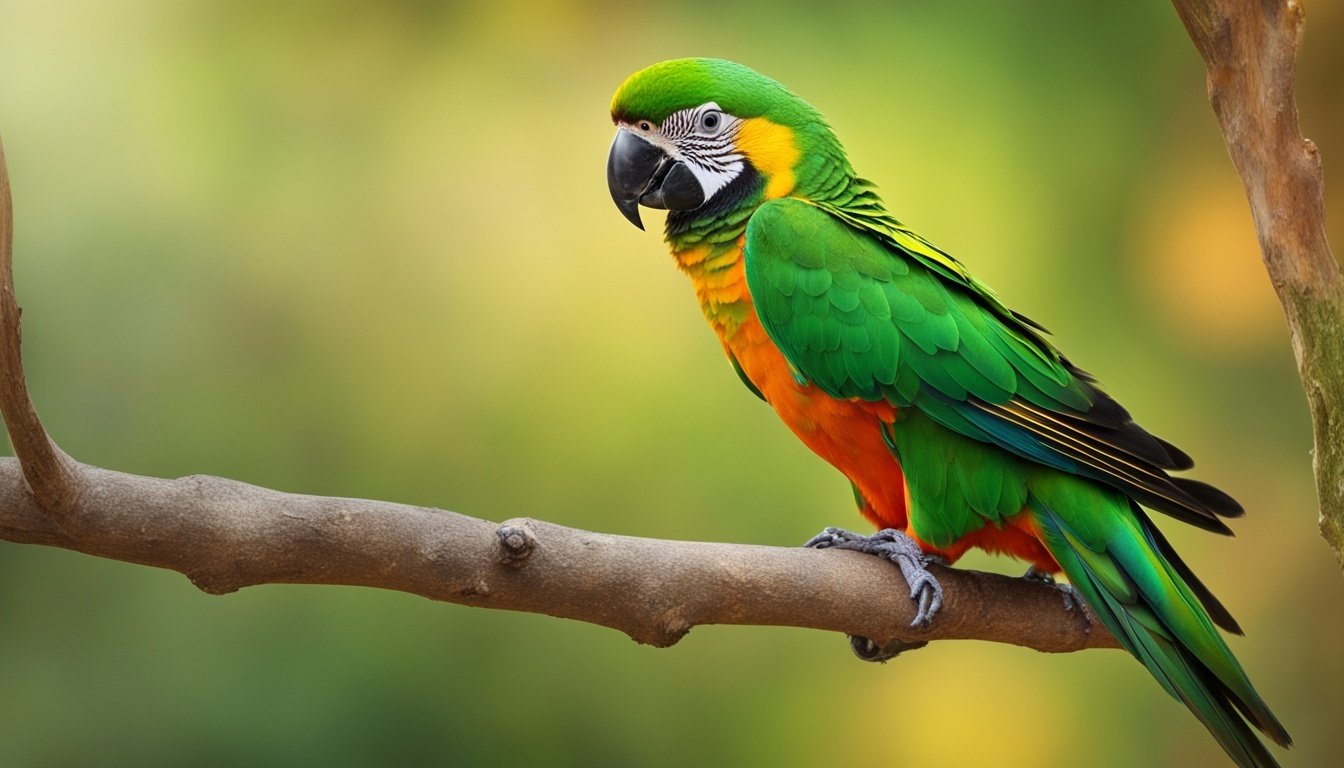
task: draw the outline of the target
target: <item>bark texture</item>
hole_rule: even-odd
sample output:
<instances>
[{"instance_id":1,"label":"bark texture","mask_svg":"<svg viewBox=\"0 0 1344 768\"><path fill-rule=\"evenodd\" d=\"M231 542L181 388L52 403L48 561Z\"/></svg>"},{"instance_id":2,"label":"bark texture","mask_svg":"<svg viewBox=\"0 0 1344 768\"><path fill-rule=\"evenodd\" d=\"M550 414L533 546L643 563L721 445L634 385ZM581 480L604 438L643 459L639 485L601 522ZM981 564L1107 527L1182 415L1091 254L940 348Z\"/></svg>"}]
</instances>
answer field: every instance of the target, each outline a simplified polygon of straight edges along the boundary
<instances>
[{"instance_id":1,"label":"bark texture","mask_svg":"<svg viewBox=\"0 0 1344 768\"><path fill-rule=\"evenodd\" d=\"M1295 96L1296 55L1304 19L1304 6L1291 0L1174 0L1175 8L1206 65L1209 98L1220 125L1230 155L1247 193L1265 266L1285 313L1298 366L1311 412L1315 438L1314 467L1320 511L1319 528L1344 567L1344 413L1344 281L1326 238L1322 162L1316 146L1300 134Z\"/></svg>"},{"instance_id":2,"label":"bark texture","mask_svg":"<svg viewBox=\"0 0 1344 768\"><path fill-rule=\"evenodd\" d=\"M612 627L643 643L667 647L700 624L779 625L831 630L870 637L883 646L891 640L982 639L1056 652L1115 646L1114 638L1088 614L1068 610L1058 588L1010 577L948 568L935 570L945 589L945 606L928 629L910 628L916 610L896 568L874 557L848 552L650 539L593 533L526 518L498 524L441 510L378 501L288 494L218 477L196 476L167 480L75 465L82 488L77 504L64 517L51 516L28 492L17 460L0 458L0 539L62 547L96 556L176 570L208 593L221 594L262 583L335 584L391 589L458 604L547 614Z\"/></svg>"}]
</instances>

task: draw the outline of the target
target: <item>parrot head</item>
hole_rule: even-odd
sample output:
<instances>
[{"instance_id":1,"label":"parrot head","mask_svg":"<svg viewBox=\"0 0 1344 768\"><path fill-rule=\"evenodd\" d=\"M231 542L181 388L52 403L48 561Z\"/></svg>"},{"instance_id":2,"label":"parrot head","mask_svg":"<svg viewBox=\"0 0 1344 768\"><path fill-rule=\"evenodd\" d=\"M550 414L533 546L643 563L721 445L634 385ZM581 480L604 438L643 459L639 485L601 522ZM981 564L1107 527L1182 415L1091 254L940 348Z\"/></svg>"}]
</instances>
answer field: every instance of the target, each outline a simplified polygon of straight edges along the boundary
<instances>
[{"instance_id":1,"label":"parrot head","mask_svg":"<svg viewBox=\"0 0 1344 768\"><path fill-rule=\"evenodd\" d=\"M669 227L757 206L763 201L787 195L806 179L800 178L800 158L807 157L814 171L838 167L823 160L836 157L846 173L850 169L831 131L818 112L780 84L744 66L718 59L679 59L655 64L630 76L615 93L610 110L618 131L609 154L607 172L609 190L619 210L636 226L643 229L638 206L669 210Z\"/></svg>"}]
</instances>

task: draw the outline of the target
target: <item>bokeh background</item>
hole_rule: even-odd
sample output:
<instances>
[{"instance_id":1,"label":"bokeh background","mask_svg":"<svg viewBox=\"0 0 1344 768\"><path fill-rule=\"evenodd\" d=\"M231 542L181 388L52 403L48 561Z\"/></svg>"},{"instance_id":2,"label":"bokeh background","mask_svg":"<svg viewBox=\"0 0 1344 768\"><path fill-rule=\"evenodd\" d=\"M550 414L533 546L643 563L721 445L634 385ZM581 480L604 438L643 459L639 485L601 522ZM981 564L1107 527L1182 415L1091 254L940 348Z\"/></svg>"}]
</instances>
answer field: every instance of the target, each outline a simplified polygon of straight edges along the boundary
<instances>
[{"instance_id":1,"label":"bokeh background","mask_svg":"<svg viewBox=\"0 0 1344 768\"><path fill-rule=\"evenodd\" d=\"M1344 759L1344 576L1316 532L1309 425L1281 314L1259 261L1246 204L1206 101L1202 65L1166 3L1075 4L776 2L766 9L718 3L79 2L8 0L0 10L0 120L16 198L17 270L31 388L53 435L81 461L148 475L217 474L288 491L380 498L447 508L494 520L523 514L596 530L648 536L795 545L828 523L859 526L844 479L808 453L734 378L657 235L632 229L611 205L604 183L610 93L631 71L663 58L707 54L740 60L781 80L823 110L898 216L965 261L1006 299L1055 331L1058 343L1148 425L1198 457L1200 477L1232 491L1251 511L1227 540L1161 520L1176 545L1249 630L1230 642L1299 742L1287 765L1338 766ZM611 631L564 620L443 605L404 595L352 588L265 586L218 598L199 593L180 575L53 550L3 544L0 548L0 762L6 765L760 765L1103 766L1220 764L1221 754L1205 731L1121 652L1050 655L982 643L946 641L879 668L853 660L842 637L792 629L700 627L672 650L644 648ZM1303 131L1319 143L1335 191L1344 177L1344 7L1310 1L1299 94ZM1330 235L1344 248L1343 204L1334 196ZM967 565L1019 573L1021 564L972 556Z\"/></svg>"}]
</instances>

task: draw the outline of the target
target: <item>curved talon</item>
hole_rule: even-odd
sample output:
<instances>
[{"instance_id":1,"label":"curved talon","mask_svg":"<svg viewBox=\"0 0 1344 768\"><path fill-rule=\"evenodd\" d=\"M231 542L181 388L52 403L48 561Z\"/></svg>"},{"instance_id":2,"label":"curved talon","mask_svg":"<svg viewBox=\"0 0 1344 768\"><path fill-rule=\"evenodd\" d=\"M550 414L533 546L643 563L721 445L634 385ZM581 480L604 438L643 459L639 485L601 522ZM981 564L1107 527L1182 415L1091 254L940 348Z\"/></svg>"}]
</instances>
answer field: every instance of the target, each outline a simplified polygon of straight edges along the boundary
<instances>
[{"instance_id":1,"label":"curved talon","mask_svg":"<svg viewBox=\"0 0 1344 768\"><path fill-rule=\"evenodd\" d=\"M821 532L807 541L803 546L807 548L823 549L836 547L843 548L853 548L844 545L865 541L866 538L856 533L835 527L827 527Z\"/></svg>"},{"instance_id":2,"label":"curved talon","mask_svg":"<svg viewBox=\"0 0 1344 768\"><path fill-rule=\"evenodd\" d=\"M855 635L849 635L851 648L857 658L863 661L880 663L884 663L905 652L918 649L927 645L929 641L908 642L899 640L895 640L882 647L872 640L866 637Z\"/></svg>"},{"instance_id":3,"label":"curved talon","mask_svg":"<svg viewBox=\"0 0 1344 768\"><path fill-rule=\"evenodd\" d=\"M1088 608L1086 603L1077 589L1070 584L1066 583L1056 583L1054 586L1059 590L1067 612L1078 612L1087 617ZM1090 633L1090 620L1087 626L1087 628Z\"/></svg>"},{"instance_id":4,"label":"curved talon","mask_svg":"<svg viewBox=\"0 0 1344 768\"><path fill-rule=\"evenodd\" d=\"M907 575L907 579L911 584L911 600L917 600L919 607L915 617L911 622L911 626L919 627L928 625L941 608L943 596L941 586L935 578L925 570L923 564L916 564L918 570L913 577ZM902 569L903 575L907 573L906 567L901 563L897 563Z\"/></svg>"},{"instance_id":5,"label":"curved talon","mask_svg":"<svg viewBox=\"0 0 1344 768\"><path fill-rule=\"evenodd\" d=\"M1039 582L1053 585L1057 583L1052 573L1042 569L1032 563L1022 577L1025 580Z\"/></svg>"},{"instance_id":6,"label":"curved talon","mask_svg":"<svg viewBox=\"0 0 1344 768\"><path fill-rule=\"evenodd\" d=\"M1046 584L1055 587L1060 593L1067 611L1081 611L1085 613L1086 604L1081 595L1071 584L1058 582L1050 572L1040 569L1033 563L1022 577L1025 580Z\"/></svg>"}]
</instances>

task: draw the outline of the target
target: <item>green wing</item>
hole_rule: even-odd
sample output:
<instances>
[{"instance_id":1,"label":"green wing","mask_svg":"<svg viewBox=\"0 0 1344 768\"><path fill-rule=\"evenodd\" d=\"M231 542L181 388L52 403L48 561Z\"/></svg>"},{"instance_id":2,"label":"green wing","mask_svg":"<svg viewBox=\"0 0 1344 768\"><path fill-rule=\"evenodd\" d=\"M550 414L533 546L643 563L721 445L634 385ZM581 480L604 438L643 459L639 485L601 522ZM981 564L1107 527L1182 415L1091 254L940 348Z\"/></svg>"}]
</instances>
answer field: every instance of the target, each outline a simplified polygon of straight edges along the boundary
<instances>
[{"instance_id":1,"label":"green wing","mask_svg":"<svg viewBox=\"0 0 1344 768\"><path fill-rule=\"evenodd\" d=\"M854 216L796 199L780 199L759 206L747 225L745 266L748 285L765 330L800 374L832 397L887 401L900 408L914 407L942 427L1036 463L1105 482L1149 506L1206 529L1229 534L1219 517L1240 515L1240 505L1220 491L1196 481L1169 477L1165 470L1191 467L1189 457L1135 425L1128 413L1048 343L1029 322L1007 309L953 260L910 232L905 238L868 226Z\"/></svg>"},{"instance_id":2,"label":"green wing","mask_svg":"<svg viewBox=\"0 0 1344 768\"><path fill-rule=\"evenodd\" d=\"M894 424L881 425L888 446L901 461L914 511L910 522L921 539L939 548L974 530L1029 508L1047 548L1117 640L1145 665L1168 692L1191 708L1239 765L1266 768L1277 765L1246 721L1286 746L1291 739L1252 686L1213 625L1239 632L1234 619L1176 554L1134 501L1143 503L1210 530L1228 531L1218 517L1241 513L1235 501L1209 486L1165 474L1191 465L1188 456L1146 432L1042 337L1038 327L1007 309L956 262L907 230L895 231L877 208L878 227L851 211L840 213L799 200L775 200L758 208L746 230L746 278L761 322L799 375L833 397L887 401L904 410Z\"/></svg>"}]
</instances>

